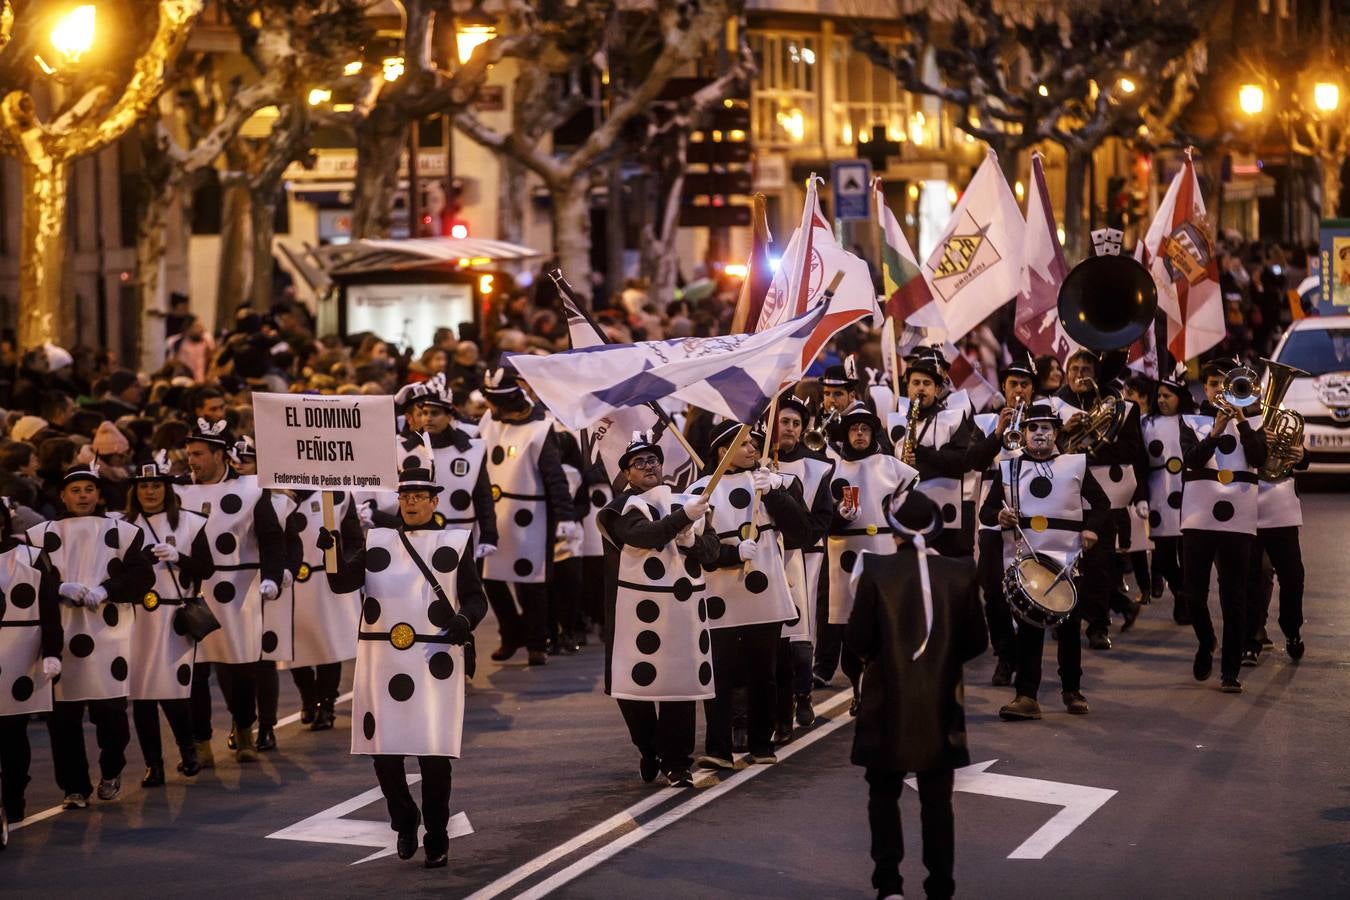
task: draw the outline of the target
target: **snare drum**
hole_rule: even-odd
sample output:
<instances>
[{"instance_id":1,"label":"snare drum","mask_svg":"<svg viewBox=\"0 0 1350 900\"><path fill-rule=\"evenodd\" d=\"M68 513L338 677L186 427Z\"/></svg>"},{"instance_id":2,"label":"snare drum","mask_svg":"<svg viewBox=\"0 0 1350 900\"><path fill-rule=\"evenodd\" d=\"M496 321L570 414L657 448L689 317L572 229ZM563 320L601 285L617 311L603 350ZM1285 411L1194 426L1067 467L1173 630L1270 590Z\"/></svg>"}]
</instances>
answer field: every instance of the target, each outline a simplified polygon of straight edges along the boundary
<instances>
[{"instance_id":1,"label":"snare drum","mask_svg":"<svg viewBox=\"0 0 1350 900\"><path fill-rule=\"evenodd\" d=\"M1010 607L1020 620L1032 626L1045 629L1057 626L1068 618L1077 602L1077 593L1071 577L1056 579L1065 568L1053 559L1039 554L1020 555L1005 571L1003 582L1005 595Z\"/></svg>"}]
</instances>

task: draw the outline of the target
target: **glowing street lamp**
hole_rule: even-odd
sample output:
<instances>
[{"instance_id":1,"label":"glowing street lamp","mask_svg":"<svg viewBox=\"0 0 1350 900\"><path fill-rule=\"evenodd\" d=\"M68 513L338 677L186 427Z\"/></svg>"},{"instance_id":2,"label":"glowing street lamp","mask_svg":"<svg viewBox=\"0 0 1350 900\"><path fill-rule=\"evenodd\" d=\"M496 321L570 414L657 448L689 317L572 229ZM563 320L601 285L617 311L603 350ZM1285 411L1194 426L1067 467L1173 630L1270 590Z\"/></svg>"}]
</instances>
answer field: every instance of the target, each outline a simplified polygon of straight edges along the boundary
<instances>
[{"instance_id":1,"label":"glowing street lamp","mask_svg":"<svg viewBox=\"0 0 1350 900\"><path fill-rule=\"evenodd\" d=\"M1136 85L1134 81L1126 77L1122 77L1118 83L1121 91L1126 94L1130 94L1134 93L1136 89Z\"/></svg>"},{"instance_id":2,"label":"glowing street lamp","mask_svg":"<svg viewBox=\"0 0 1350 900\"><path fill-rule=\"evenodd\" d=\"M1313 94L1314 104L1319 111L1326 113L1331 113L1336 111L1339 105L1339 85L1334 82L1325 82L1319 81L1314 86Z\"/></svg>"},{"instance_id":3,"label":"glowing street lamp","mask_svg":"<svg viewBox=\"0 0 1350 900\"><path fill-rule=\"evenodd\" d=\"M497 33L494 25L483 23L463 24L456 29L456 44L457 54L460 64L464 65L468 63L475 49L479 46L495 38Z\"/></svg>"},{"instance_id":4,"label":"glowing street lamp","mask_svg":"<svg viewBox=\"0 0 1350 900\"><path fill-rule=\"evenodd\" d=\"M51 44L67 65L77 64L82 56L92 48L95 35L96 10L94 5L82 5L74 8L57 22L50 35Z\"/></svg>"},{"instance_id":5,"label":"glowing street lamp","mask_svg":"<svg viewBox=\"0 0 1350 900\"><path fill-rule=\"evenodd\" d=\"M1240 86L1238 98L1240 108L1245 114L1253 116L1260 114L1264 108L1264 89L1258 84L1244 84Z\"/></svg>"}]
</instances>

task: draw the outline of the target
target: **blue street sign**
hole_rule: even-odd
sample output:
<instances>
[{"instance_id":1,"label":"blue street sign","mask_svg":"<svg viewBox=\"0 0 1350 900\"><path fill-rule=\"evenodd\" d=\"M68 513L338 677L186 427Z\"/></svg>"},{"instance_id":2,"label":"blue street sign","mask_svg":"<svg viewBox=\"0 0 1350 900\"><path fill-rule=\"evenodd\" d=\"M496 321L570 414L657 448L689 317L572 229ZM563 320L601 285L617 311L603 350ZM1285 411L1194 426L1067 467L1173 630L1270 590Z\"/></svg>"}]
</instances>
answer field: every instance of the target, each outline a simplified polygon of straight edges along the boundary
<instances>
[{"instance_id":1,"label":"blue street sign","mask_svg":"<svg viewBox=\"0 0 1350 900\"><path fill-rule=\"evenodd\" d=\"M838 162L832 162L831 166L834 215L837 220L870 220L870 198L871 165L869 160L861 159Z\"/></svg>"}]
</instances>

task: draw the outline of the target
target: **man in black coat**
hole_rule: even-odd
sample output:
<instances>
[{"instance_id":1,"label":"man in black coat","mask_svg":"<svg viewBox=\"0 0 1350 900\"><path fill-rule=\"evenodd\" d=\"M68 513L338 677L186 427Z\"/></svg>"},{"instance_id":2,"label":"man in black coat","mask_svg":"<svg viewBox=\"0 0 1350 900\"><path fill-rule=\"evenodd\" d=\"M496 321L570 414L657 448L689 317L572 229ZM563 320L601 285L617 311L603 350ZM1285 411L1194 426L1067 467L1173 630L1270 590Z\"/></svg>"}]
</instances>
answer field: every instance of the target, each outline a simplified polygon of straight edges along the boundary
<instances>
[{"instance_id":1,"label":"man in black coat","mask_svg":"<svg viewBox=\"0 0 1350 900\"><path fill-rule=\"evenodd\" d=\"M897 553L890 555L863 554L855 571L858 582L855 603L845 634L846 644L866 662L851 762L866 767L874 869L872 882L880 898L901 895L903 884L899 871L904 849L898 802L906 774L915 772L920 796L924 862L929 874L923 886L928 897L951 897L954 891L954 820L951 801L955 769L969 764L963 704L962 665L986 650L988 639L973 560L930 555L925 538L938 536L943 523L936 503L914 490L887 514L895 531Z\"/></svg>"}]
</instances>

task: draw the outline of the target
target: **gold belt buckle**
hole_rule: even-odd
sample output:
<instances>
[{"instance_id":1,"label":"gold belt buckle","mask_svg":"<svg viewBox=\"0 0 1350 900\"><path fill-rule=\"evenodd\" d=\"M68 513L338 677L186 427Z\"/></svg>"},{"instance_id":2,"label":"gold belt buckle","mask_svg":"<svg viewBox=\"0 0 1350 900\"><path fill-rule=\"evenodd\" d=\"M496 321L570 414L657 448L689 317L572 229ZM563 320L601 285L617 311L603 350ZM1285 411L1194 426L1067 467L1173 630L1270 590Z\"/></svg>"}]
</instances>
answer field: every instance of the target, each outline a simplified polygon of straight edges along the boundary
<instances>
[{"instance_id":1,"label":"gold belt buckle","mask_svg":"<svg viewBox=\"0 0 1350 900\"><path fill-rule=\"evenodd\" d=\"M296 574L296 580L301 583L308 581L312 574L311 567L306 563L301 563Z\"/></svg>"},{"instance_id":2,"label":"gold belt buckle","mask_svg":"<svg viewBox=\"0 0 1350 900\"><path fill-rule=\"evenodd\" d=\"M1182 472L1183 464L1181 459L1174 457L1167 460L1166 465L1166 470L1173 475Z\"/></svg>"},{"instance_id":3,"label":"gold belt buckle","mask_svg":"<svg viewBox=\"0 0 1350 900\"><path fill-rule=\"evenodd\" d=\"M1224 469L1218 471L1217 480L1220 484L1226 485L1231 483L1234 479L1234 472L1231 470Z\"/></svg>"},{"instance_id":4,"label":"gold belt buckle","mask_svg":"<svg viewBox=\"0 0 1350 900\"><path fill-rule=\"evenodd\" d=\"M491 487L491 495L494 502L500 501L502 494L502 490L499 485L493 484Z\"/></svg>"},{"instance_id":5,"label":"gold belt buckle","mask_svg":"<svg viewBox=\"0 0 1350 900\"><path fill-rule=\"evenodd\" d=\"M743 524L739 530L739 535L741 540L754 541L758 540L759 531L758 527L752 522L748 522Z\"/></svg>"},{"instance_id":6,"label":"gold belt buckle","mask_svg":"<svg viewBox=\"0 0 1350 900\"><path fill-rule=\"evenodd\" d=\"M1048 518L1044 516L1039 515L1031 517L1030 526L1033 531L1039 532L1043 532L1047 530L1049 526Z\"/></svg>"},{"instance_id":7,"label":"gold belt buckle","mask_svg":"<svg viewBox=\"0 0 1350 900\"><path fill-rule=\"evenodd\" d=\"M154 590L150 590L142 597L142 605L145 610L152 611L156 609L160 604L160 597Z\"/></svg>"},{"instance_id":8,"label":"gold belt buckle","mask_svg":"<svg viewBox=\"0 0 1350 900\"><path fill-rule=\"evenodd\" d=\"M869 536L874 536L878 533L878 529L877 525L873 524L868 524L865 529L866 534Z\"/></svg>"},{"instance_id":9,"label":"gold belt buckle","mask_svg":"<svg viewBox=\"0 0 1350 900\"><path fill-rule=\"evenodd\" d=\"M405 650L409 648L414 644L416 635L412 626L406 623L398 623L390 630L390 642L395 649L401 650Z\"/></svg>"}]
</instances>

